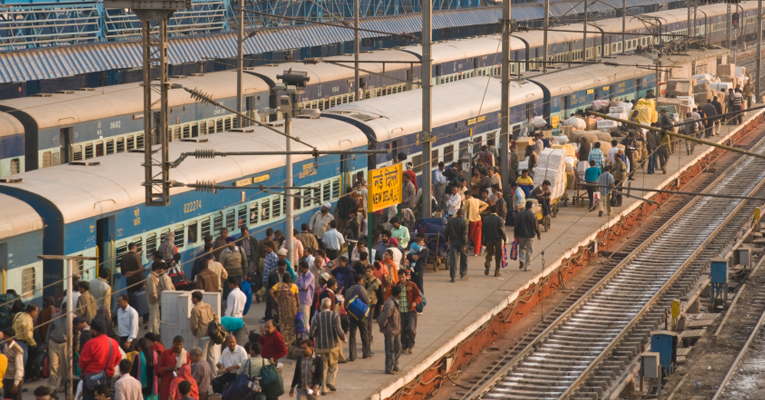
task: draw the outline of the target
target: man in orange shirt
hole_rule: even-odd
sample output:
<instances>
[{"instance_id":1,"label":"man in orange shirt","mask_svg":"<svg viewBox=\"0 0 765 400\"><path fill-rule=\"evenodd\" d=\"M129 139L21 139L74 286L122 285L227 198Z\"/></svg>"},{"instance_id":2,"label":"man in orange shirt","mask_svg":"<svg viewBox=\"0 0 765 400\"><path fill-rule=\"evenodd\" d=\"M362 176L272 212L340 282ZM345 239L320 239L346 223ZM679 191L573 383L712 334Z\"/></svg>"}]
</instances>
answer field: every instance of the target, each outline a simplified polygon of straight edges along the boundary
<instances>
[{"instance_id":1,"label":"man in orange shirt","mask_svg":"<svg viewBox=\"0 0 765 400\"><path fill-rule=\"evenodd\" d=\"M481 221L481 213L488 207L488 203L475 198L467 191L465 194L465 200L463 203L463 208L465 211L465 216L469 223L469 237L473 245L474 256L479 256L482 250L481 239L482 224Z\"/></svg>"}]
</instances>

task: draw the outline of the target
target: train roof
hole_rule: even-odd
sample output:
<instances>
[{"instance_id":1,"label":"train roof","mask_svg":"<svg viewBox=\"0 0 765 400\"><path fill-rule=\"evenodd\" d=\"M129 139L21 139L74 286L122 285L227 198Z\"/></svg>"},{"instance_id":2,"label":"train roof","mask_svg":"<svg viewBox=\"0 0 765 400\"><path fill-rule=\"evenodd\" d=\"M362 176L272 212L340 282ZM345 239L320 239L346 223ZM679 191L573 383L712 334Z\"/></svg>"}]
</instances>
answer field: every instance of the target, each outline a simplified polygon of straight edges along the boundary
<instances>
[{"instance_id":1,"label":"train roof","mask_svg":"<svg viewBox=\"0 0 765 400\"><path fill-rule=\"evenodd\" d=\"M22 134L25 132L22 124L16 118L9 114L4 112L0 112L0 138L4 136L9 136L17 134Z\"/></svg>"},{"instance_id":2,"label":"train roof","mask_svg":"<svg viewBox=\"0 0 765 400\"><path fill-rule=\"evenodd\" d=\"M22 190L44 197L59 209L67 223L139 205L145 202L143 153L125 152L97 158L99 165L88 166L67 164L18 174L13 178L21 178L21 182L0 184L0 193L6 187ZM170 172L171 180L186 183L205 181L223 182L265 171L285 165L285 156L273 155L269 156L243 156L217 157L213 160L188 158ZM218 152L245 151L285 151L285 137L262 127L248 127L239 132L218 133L202 137L208 142L174 142L170 144L170 159L175 161L182 153L211 148ZM315 146L320 150L334 150L364 147L368 144L367 137L357 128L347 123L329 118L309 119L297 118L293 124L293 135ZM171 195L194 190L186 187L171 188ZM294 141L291 146L294 151L311 149ZM312 157L298 155L292 157L295 163Z\"/></svg>"},{"instance_id":3,"label":"train roof","mask_svg":"<svg viewBox=\"0 0 765 400\"><path fill-rule=\"evenodd\" d=\"M625 65L613 67L602 64L583 65L576 67L546 73L526 74L526 78L545 86L553 96L577 91L599 86L607 86L628 79L652 73L645 68L638 68L640 64L650 68L653 64L653 60L645 57L633 55L612 57L603 61L619 63Z\"/></svg>"},{"instance_id":4,"label":"train roof","mask_svg":"<svg viewBox=\"0 0 765 400\"><path fill-rule=\"evenodd\" d=\"M392 95L375 98L359 102L344 104L325 111L325 113L345 116L361 122L371 128L375 133L379 142L422 131L422 89ZM499 110L501 102L501 82L497 77L483 77L471 78L444 85L435 85L432 90L432 126L439 126L464 120L492 111ZM542 90L535 84L526 81L520 82L512 81L510 92L510 105L516 105L543 98Z\"/></svg>"},{"instance_id":5,"label":"train roof","mask_svg":"<svg viewBox=\"0 0 765 400\"><path fill-rule=\"evenodd\" d=\"M143 114L143 89L140 83L131 83L90 89L67 91L0 101L0 105L11 107L25 112L33 117L37 123L39 129L96 120L103 120L126 114ZM236 72L232 70L202 75L170 78L171 82L179 83L187 87L199 89L217 99L236 96ZM244 73L243 82L243 91L245 95L269 90L268 86L261 78ZM186 91L176 89L169 92L169 107L185 105L195 102ZM159 96L155 92L153 96Z\"/></svg>"},{"instance_id":6,"label":"train roof","mask_svg":"<svg viewBox=\"0 0 765 400\"><path fill-rule=\"evenodd\" d=\"M0 240L30 232L42 230L44 225L42 219L38 214L31 206L22 201L5 194L0 194L0 224Z\"/></svg>"}]
</instances>

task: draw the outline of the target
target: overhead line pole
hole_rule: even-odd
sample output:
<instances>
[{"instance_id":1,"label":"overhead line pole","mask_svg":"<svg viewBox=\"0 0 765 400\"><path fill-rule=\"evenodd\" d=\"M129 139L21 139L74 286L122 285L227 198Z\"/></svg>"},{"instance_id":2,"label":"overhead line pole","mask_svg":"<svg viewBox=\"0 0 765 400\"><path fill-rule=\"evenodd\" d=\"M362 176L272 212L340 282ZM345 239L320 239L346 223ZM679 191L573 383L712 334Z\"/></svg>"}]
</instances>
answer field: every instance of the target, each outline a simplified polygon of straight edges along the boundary
<instances>
[{"instance_id":1,"label":"overhead line pole","mask_svg":"<svg viewBox=\"0 0 765 400\"><path fill-rule=\"evenodd\" d=\"M760 83L761 79L761 58L762 36L762 12L763 14L762 5L762 0L758 0L757 30L757 35L756 64L756 96L758 101L761 94L761 87Z\"/></svg>"},{"instance_id":2,"label":"overhead line pole","mask_svg":"<svg viewBox=\"0 0 765 400\"><path fill-rule=\"evenodd\" d=\"M544 61L542 68L543 73L545 73L547 68L548 54L548 42L549 20L549 6L550 0L545 0L545 20L544 39L543 43L544 49ZM503 15L504 13L504 5L503 7Z\"/></svg>"},{"instance_id":3,"label":"overhead line pole","mask_svg":"<svg viewBox=\"0 0 765 400\"><path fill-rule=\"evenodd\" d=\"M586 53L587 27L588 21L587 15L588 13L588 0L584 0L583 26L583 34L582 57L582 61L586 61L587 58Z\"/></svg>"},{"instance_id":4,"label":"overhead line pole","mask_svg":"<svg viewBox=\"0 0 765 400\"><path fill-rule=\"evenodd\" d=\"M423 217L428 218L432 215L431 205L432 205L430 192L431 188L432 166L431 158L432 140L431 128L432 120L432 56L431 52L432 36L432 0L422 0L422 47L423 45L421 70L422 92L422 191L421 199L422 201L422 211Z\"/></svg>"},{"instance_id":5,"label":"overhead line pole","mask_svg":"<svg viewBox=\"0 0 765 400\"><path fill-rule=\"evenodd\" d=\"M357 101L361 99L361 90L360 86L359 65L360 41L359 27L360 25L360 15L359 17L360 9L360 0L354 0L354 13L355 17L354 24L355 22L354 37L354 90L356 91L356 95L354 97Z\"/></svg>"},{"instance_id":6,"label":"overhead line pole","mask_svg":"<svg viewBox=\"0 0 765 400\"><path fill-rule=\"evenodd\" d=\"M626 8L627 8L626 4L627 4L626 0L622 0L622 46L621 53L622 53L627 50L626 49L626 14L627 16Z\"/></svg>"},{"instance_id":7,"label":"overhead line pole","mask_svg":"<svg viewBox=\"0 0 765 400\"><path fill-rule=\"evenodd\" d=\"M237 101L236 106L237 112L241 114L243 111L242 103L243 87L243 53L244 31L244 0L238 0L239 4L238 16L237 47ZM244 120L240 117L236 117L236 126L240 128L244 126Z\"/></svg>"},{"instance_id":8,"label":"overhead line pole","mask_svg":"<svg viewBox=\"0 0 765 400\"><path fill-rule=\"evenodd\" d=\"M502 188L509 188L509 138L510 132L509 125L509 97L510 75L510 38L512 26L511 15L511 0L503 0L502 28L502 56L501 79L502 79L501 90L500 137L500 176L502 180ZM547 52L547 46L545 41L545 55ZM545 39L546 39L547 29L545 29ZM547 65L546 60L542 65Z\"/></svg>"}]
</instances>

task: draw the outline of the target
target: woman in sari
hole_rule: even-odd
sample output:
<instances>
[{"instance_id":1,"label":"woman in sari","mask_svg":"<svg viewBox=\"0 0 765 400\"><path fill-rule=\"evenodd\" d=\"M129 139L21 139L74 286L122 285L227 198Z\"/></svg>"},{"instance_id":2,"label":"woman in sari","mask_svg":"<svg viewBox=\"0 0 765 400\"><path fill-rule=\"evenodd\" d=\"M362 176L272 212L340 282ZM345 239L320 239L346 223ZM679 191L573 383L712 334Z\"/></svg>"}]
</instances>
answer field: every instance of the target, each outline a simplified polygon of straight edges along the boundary
<instances>
[{"instance_id":1,"label":"woman in sari","mask_svg":"<svg viewBox=\"0 0 765 400\"><path fill-rule=\"evenodd\" d=\"M130 374L135 378L141 382L143 397L144 400L159 400L158 393L159 386L157 377L154 373L154 366L157 362L159 357L159 353L155 351L148 346L148 342L145 338L141 338L136 343L136 352L128 353L133 356L132 360L133 364Z\"/></svg>"},{"instance_id":2,"label":"woman in sari","mask_svg":"<svg viewBox=\"0 0 765 400\"><path fill-rule=\"evenodd\" d=\"M172 348L163 351L155 368L156 374L162 378L160 390L160 400L168 400L170 385L174 377L174 372L178 371L185 365L191 364L190 363L187 351L183 348L185 339L181 336L176 336L173 341Z\"/></svg>"},{"instance_id":3,"label":"woman in sari","mask_svg":"<svg viewBox=\"0 0 765 400\"><path fill-rule=\"evenodd\" d=\"M288 347L296 341L296 327L295 320L298 310L298 303L299 290L296 285L292 283L292 277L289 272L285 272L282 278L282 282L275 285L270 289L270 296L276 300L279 319L280 331L283 337L285 345Z\"/></svg>"},{"instance_id":4,"label":"woman in sari","mask_svg":"<svg viewBox=\"0 0 765 400\"><path fill-rule=\"evenodd\" d=\"M187 363L178 370L177 375L170 383L168 400L179 400L183 397L178 389L179 384L184 381L188 381L191 385L191 389L188 396L197 400L199 400L199 395L198 386L191 374L191 368Z\"/></svg>"}]
</instances>

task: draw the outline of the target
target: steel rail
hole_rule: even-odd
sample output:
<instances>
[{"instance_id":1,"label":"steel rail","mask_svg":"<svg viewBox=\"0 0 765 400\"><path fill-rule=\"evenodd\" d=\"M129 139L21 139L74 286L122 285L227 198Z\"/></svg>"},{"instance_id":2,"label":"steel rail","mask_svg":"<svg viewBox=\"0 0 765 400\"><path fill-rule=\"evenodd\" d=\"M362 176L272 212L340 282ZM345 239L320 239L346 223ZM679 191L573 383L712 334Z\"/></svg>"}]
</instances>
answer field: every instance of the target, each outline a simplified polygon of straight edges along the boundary
<instances>
[{"instance_id":1,"label":"steel rail","mask_svg":"<svg viewBox=\"0 0 765 400\"><path fill-rule=\"evenodd\" d=\"M556 331L560 326L577 312L582 311L586 302L591 299L596 292L604 288L615 277L649 245L654 243L659 236L670 230L678 219L686 217L691 209L699 202L701 198L697 198L692 200L667 222L640 245L623 261L559 317L520 353L500 370L493 375L485 384L468 394L466 398L480 397L488 391L511 370L521 363ZM677 278L687 266L704 247L746 203L742 201L735 208L724 220L720 222L712 234L708 236L667 281L656 293L636 314L628 324L590 364L566 390L558 398L563 398L569 396L582 385L594 370L620 341L651 308L656 301ZM707 187L704 192L712 191L725 179L733 173L738 172L738 168L747 158L741 157ZM759 190L765 182L761 181L752 190L753 192ZM758 142L756 146L763 145L765 138Z\"/></svg>"}]
</instances>

